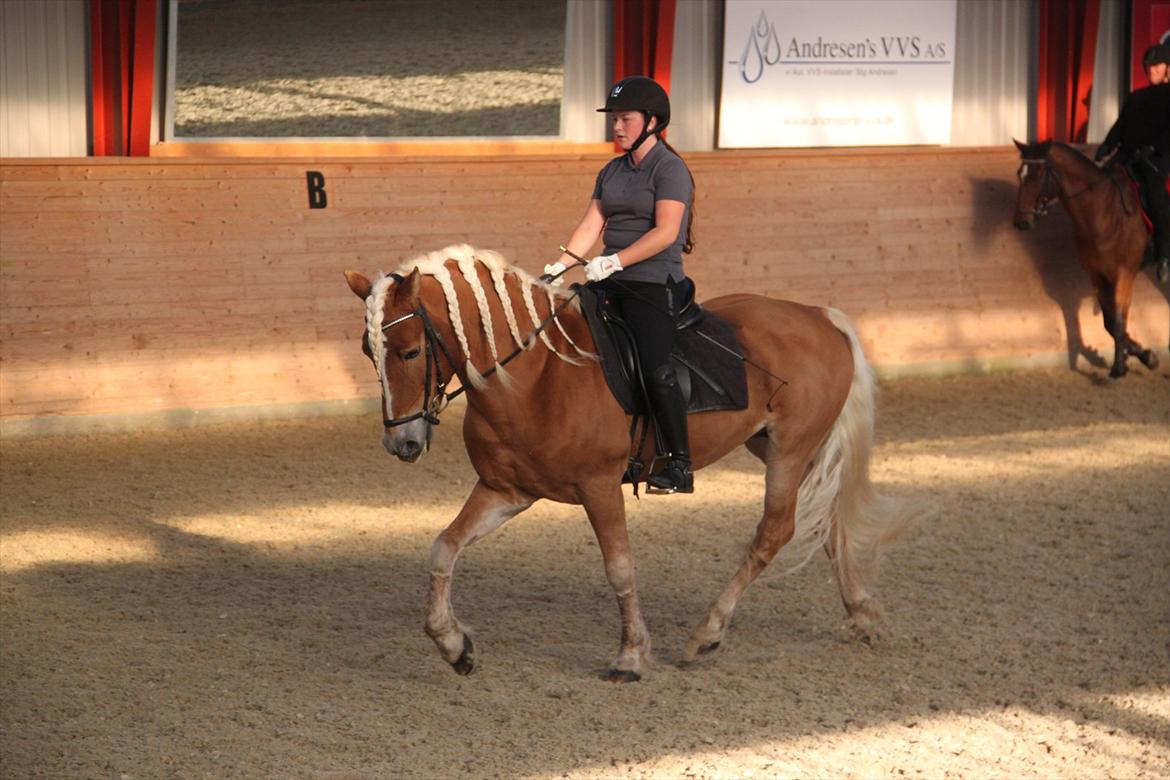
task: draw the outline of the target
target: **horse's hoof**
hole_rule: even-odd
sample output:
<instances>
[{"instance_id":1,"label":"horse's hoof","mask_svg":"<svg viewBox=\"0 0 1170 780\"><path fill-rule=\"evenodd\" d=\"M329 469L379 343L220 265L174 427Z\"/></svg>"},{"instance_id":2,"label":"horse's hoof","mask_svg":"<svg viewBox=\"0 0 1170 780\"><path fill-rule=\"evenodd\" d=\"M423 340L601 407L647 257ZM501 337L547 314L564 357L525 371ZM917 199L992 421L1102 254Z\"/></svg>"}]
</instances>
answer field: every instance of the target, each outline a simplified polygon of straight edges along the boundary
<instances>
[{"instance_id":1,"label":"horse's hoof","mask_svg":"<svg viewBox=\"0 0 1170 780\"><path fill-rule=\"evenodd\" d=\"M1139 359L1146 368L1150 370L1155 370L1159 365L1159 360L1156 353L1152 350L1145 350L1140 354Z\"/></svg>"},{"instance_id":2,"label":"horse's hoof","mask_svg":"<svg viewBox=\"0 0 1170 780\"><path fill-rule=\"evenodd\" d=\"M849 610L849 617L844 626L844 630L847 640L854 640L871 645L876 644L887 636L887 628L883 612L878 604L872 598L867 598L855 607Z\"/></svg>"},{"instance_id":3,"label":"horse's hoof","mask_svg":"<svg viewBox=\"0 0 1170 780\"><path fill-rule=\"evenodd\" d=\"M451 664L455 672L462 676L467 676L474 672L476 667L475 660L475 648L470 636L464 634L463 650L459 658Z\"/></svg>"},{"instance_id":4,"label":"horse's hoof","mask_svg":"<svg viewBox=\"0 0 1170 780\"><path fill-rule=\"evenodd\" d=\"M1109 373L1109 380L1117 380L1125 376L1127 372L1125 368L1121 368L1119 369L1115 367Z\"/></svg>"},{"instance_id":5,"label":"horse's hoof","mask_svg":"<svg viewBox=\"0 0 1170 780\"><path fill-rule=\"evenodd\" d=\"M717 652L721 646L721 640L717 640L712 642L699 645L689 643L684 652L684 657L679 666L685 667L696 666L710 660L716 656Z\"/></svg>"},{"instance_id":6,"label":"horse's hoof","mask_svg":"<svg viewBox=\"0 0 1170 780\"><path fill-rule=\"evenodd\" d=\"M609 669L604 676L604 679L609 682L616 683L631 683L641 681L641 676L638 672L616 669Z\"/></svg>"}]
</instances>

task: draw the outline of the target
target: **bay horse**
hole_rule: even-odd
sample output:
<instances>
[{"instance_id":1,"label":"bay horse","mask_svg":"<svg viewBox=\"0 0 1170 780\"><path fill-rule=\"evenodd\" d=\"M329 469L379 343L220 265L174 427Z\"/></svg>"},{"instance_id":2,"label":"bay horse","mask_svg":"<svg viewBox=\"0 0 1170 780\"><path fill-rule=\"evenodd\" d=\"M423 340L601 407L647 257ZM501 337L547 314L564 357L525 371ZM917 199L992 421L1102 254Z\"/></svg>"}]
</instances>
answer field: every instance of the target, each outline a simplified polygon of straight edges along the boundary
<instances>
[{"instance_id":1,"label":"bay horse","mask_svg":"<svg viewBox=\"0 0 1170 780\"><path fill-rule=\"evenodd\" d=\"M1151 350L1145 349L1127 333L1127 321L1135 282L1140 270L1150 234L1145 225L1138 196L1126 174L1118 169L1103 170L1074 148L1050 141L1026 144L1015 141L1022 160L1018 173L1019 183L1014 224L1019 230L1029 230L1056 199L1063 205L1072 222L1078 261L1089 276L1095 291L1105 325L1115 344L1114 358L1109 377L1116 379L1126 375L1126 358L1133 354L1151 371L1159 365L1157 355Z\"/></svg>"},{"instance_id":2,"label":"bay horse","mask_svg":"<svg viewBox=\"0 0 1170 780\"><path fill-rule=\"evenodd\" d=\"M540 281L496 254L463 244L415 257L393 273L372 279L347 270L348 286L365 304L364 352L373 364L381 387L384 448L404 462L415 462L430 448L432 430L448 400L447 383L457 376L468 396L462 435L478 479L457 516L437 537L430 553L430 582L425 629L444 659L461 675L476 667L475 645L451 606L452 573L460 551L543 498L583 506L600 546L606 576L617 597L621 623L620 651L605 676L616 683L639 680L652 645L639 607L621 483L631 448L630 419L608 388L576 295ZM876 554L900 524L889 501L875 492L868 476L874 417L874 380L853 326L841 312L738 293L705 302L702 306L732 322L748 362L749 406L743 410L694 414L688 427L695 469L711 464L742 443L765 464L764 511L741 566L691 634L684 652L684 663L707 657L720 646L740 596L784 545L791 542L807 559L819 548L828 552L850 622L864 639L878 635L882 615L869 591Z\"/></svg>"}]
</instances>

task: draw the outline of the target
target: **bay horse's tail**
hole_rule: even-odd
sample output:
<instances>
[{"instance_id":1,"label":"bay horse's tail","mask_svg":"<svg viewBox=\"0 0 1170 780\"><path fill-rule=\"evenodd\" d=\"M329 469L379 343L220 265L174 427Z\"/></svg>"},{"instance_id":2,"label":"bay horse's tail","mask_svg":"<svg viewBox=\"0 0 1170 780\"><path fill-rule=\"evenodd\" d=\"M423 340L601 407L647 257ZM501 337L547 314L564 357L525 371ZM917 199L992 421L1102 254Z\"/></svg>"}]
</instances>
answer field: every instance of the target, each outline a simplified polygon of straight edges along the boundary
<instances>
[{"instance_id":1,"label":"bay horse's tail","mask_svg":"<svg viewBox=\"0 0 1170 780\"><path fill-rule=\"evenodd\" d=\"M906 524L894 501L877 493L870 480L869 468L874 436L875 404L875 380L854 326L841 311L825 307L825 315L848 340L853 360L853 378L845 404L815 456L798 492L793 544L802 554L797 567L807 562L819 547L824 547L833 560L846 606L852 610L868 597L867 587L873 578L881 549L895 538Z\"/></svg>"}]
</instances>

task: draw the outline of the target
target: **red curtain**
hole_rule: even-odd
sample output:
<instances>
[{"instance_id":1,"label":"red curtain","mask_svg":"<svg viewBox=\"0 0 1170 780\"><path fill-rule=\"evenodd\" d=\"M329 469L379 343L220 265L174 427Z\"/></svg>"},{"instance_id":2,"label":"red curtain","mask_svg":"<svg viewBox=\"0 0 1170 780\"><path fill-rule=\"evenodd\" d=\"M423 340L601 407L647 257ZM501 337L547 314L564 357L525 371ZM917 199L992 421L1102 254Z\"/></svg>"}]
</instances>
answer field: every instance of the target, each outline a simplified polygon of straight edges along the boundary
<instances>
[{"instance_id":1,"label":"red curtain","mask_svg":"<svg viewBox=\"0 0 1170 780\"><path fill-rule=\"evenodd\" d=\"M655 79L669 94L676 5L676 0L614 0L614 81L633 75L643 75Z\"/></svg>"},{"instance_id":2,"label":"red curtain","mask_svg":"<svg viewBox=\"0 0 1170 780\"><path fill-rule=\"evenodd\" d=\"M1083 143L1087 137L1090 95L1092 87L1099 15L1100 0L1040 0L1037 129L1038 139L1050 139L1062 142Z\"/></svg>"},{"instance_id":3,"label":"red curtain","mask_svg":"<svg viewBox=\"0 0 1170 780\"><path fill-rule=\"evenodd\" d=\"M150 129L154 79L157 0L90 0L93 156L148 156L151 142Z\"/></svg>"}]
</instances>

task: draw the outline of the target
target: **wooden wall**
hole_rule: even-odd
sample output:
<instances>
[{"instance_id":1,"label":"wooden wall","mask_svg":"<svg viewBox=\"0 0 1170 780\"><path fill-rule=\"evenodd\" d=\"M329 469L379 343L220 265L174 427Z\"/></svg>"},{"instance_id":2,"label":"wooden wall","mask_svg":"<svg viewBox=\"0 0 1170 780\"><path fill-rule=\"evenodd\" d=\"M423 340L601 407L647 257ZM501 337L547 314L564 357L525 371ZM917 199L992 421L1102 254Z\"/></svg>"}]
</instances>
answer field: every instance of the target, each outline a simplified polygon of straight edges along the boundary
<instances>
[{"instance_id":1,"label":"wooden wall","mask_svg":"<svg viewBox=\"0 0 1170 780\"><path fill-rule=\"evenodd\" d=\"M603 155L540 157L314 160L112 159L0 160L0 423L97 416L236 409L248 414L317 410L377 394L371 371L359 351L362 311L343 281L342 270L387 271L411 254L462 241L499 251L532 271L553 259L582 212ZM954 370L1066 361L1068 334L1081 329L1087 342L1109 358L1112 349L1089 300L1089 288L1073 259L1067 223L1060 210L1029 235L1011 227L1017 161L1014 149L888 151L884 152L713 153L688 155L698 186L698 249L687 262L703 298L745 289L842 308L857 320L872 359L884 372ZM1170 325L1165 299L1145 277L1139 282L1132 329L1136 338L1165 348ZM310 210L305 172L324 174L328 207Z\"/></svg>"}]
</instances>

